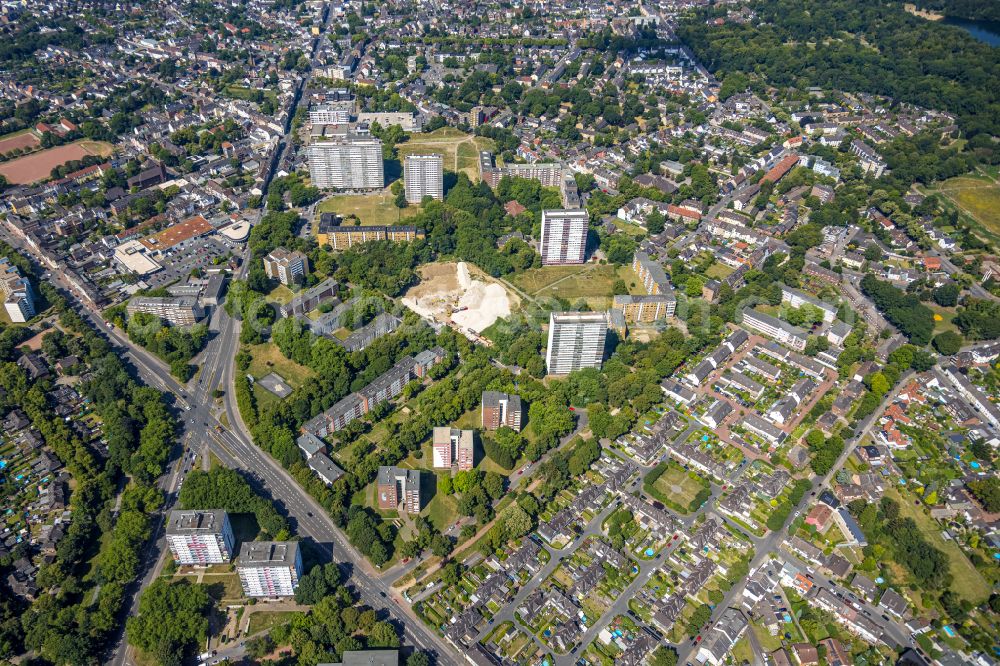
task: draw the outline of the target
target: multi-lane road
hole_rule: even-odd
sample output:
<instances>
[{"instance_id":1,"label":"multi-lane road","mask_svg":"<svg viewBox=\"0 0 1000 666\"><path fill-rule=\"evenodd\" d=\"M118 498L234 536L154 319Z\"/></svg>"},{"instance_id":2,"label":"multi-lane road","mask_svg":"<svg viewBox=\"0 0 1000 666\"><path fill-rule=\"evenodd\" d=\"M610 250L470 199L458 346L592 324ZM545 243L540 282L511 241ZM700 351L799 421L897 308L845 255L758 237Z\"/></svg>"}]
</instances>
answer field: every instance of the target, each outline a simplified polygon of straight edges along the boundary
<instances>
[{"instance_id":1,"label":"multi-lane road","mask_svg":"<svg viewBox=\"0 0 1000 666\"><path fill-rule=\"evenodd\" d=\"M348 581L356 590L362 602L384 614L402 629L404 644L433 653L438 664L457 664L462 660L449 643L427 630L408 606L350 544L325 511L274 459L254 445L241 421L233 396L233 361L239 346L240 323L220 309L212 313L213 337L200 357L202 368L190 385L182 385L170 373L166 364L145 350L131 343L125 334L104 321L97 308L78 292L60 272L56 271L48 279L73 300L75 309L106 337L123 359L129 361L143 382L173 396L180 422L178 437L183 446L179 457L159 483L166 496L163 509L154 522L157 532L143 560L143 576L130 592L133 597L126 603L129 616L137 611L138 591L152 581L165 559L164 516L174 505L184 472L190 466L189 453L211 451L225 466L244 471L257 491L270 497L278 508L290 521L300 536L311 541L330 560L342 563ZM111 665L120 666L133 663L122 632L107 658ZM32 249L10 234L0 234L5 240L34 256ZM221 388L225 393L222 408L216 408L213 392ZM220 421L224 412L231 428ZM245 275L246 262L236 277Z\"/></svg>"}]
</instances>

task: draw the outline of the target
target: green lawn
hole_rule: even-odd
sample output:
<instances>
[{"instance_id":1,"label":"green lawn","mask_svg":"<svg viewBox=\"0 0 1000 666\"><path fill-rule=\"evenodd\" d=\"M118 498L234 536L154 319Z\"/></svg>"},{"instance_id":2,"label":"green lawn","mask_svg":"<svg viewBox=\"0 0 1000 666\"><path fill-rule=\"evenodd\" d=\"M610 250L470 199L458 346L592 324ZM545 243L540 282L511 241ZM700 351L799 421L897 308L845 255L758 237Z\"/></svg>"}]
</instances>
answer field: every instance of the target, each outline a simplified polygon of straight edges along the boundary
<instances>
[{"instance_id":1,"label":"green lawn","mask_svg":"<svg viewBox=\"0 0 1000 666\"><path fill-rule=\"evenodd\" d=\"M647 233L646 229L636 224L631 223L621 219L622 218L615 217L612 221L617 229L628 235L637 237L646 235Z\"/></svg>"},{"instance_id":2,"label":"green lawn","mask_svg":"<svg viewBox=\"0 0 1000 666\"><path fill-rule=\"evenodd\" d=\"M397 208L394 203L394 196L387 190L369 194L357 195L335 195L320 202L317 207L317 213L326 212L334 212L344 217L355 214L360 220L362 225L396 225L405 223L405 220L418 214L420 206L409 206L403 209Z\"/></svg>"},{"instance_id":3,"label":"green lawn","mask_svg":"<svg viewBox=\"0 0 1000 666\"><path fill-rule=\"evenodd\" d=\"M721 263L717 262L712 264L706 272L706 276L714 279L721 280L729 276L734 270L728 266Z\"/></svg>"},{"instance_id":4,"label":"green lawn","mask_svg":"<svg viewBox=\"0 0 1000 666\"><path fill-rule=\"evenodd\" d=\"M277 346L271 343L265 343L258 345L253 345L249 347L252 358L248 373L258 379L272 372L277 373L293 388L297 388L307 379L315 374L312 370L286 358Z\"/></svg>"},{"instance_id":5,"label":"green lawn","mask_svg":"<svg viewBox=\"0 0 1000 666\"><path fill-rule=\"evenodd\" d=\"M937 315L941 317L940 321L935 320L934 333L937 334L949 330L961 334L957 326L951 321L956 313L955 308L944 308L933 302L930 302L925 304Z\"/></svg>"},{"instance_id":6,"label":"green lawn","mask_svg":"<svg viewBox=\"0 0 1000 666\"><path fill-rule=\"evenodd\" d=\"M609 308L613 294L613 285L616 280L621 279L628 285L637 282L637 278L629 266L616 267L610 264L585 264L568 266L546 266L526 271L510 278L511 282L530 295L537 297L556 297L566 299L572 303L580 298L585 299L594 310ZM642 293L641 285L638 285L638 293ZM630 286L630 291L636 290Z\"/></svg>"},{"instance_id":7,"label":"green lawn","mask_svg":"<svg viewBox=\"0 0 1000 666\"><path fill-rule=\"evenodd\" d=\"M266 296L266 300L281 305L287 304L289 302L294 298L294 292L287 286L279 284Z\"/></svg>"},{"instance_id":8,"label":"green lawn","mask_svg":"<svg viewBox=\"0 0 1000 666\"><path fill-rule=\"evenodd\" d=\"M675 463L669 463L662 475L653 483L652 488L655 492L654 496L673 505L675 509L689 511L698 494L710 487L708 483L695 478L687 471Z\"/></svg>"},{"instance_id":9,"label":"green lawn","mask_svg":"<svg viewBox=\"0 0 1000 666\"><path fill-rule=\"evenodd\" d=\"M248 635L252 635L264 630L287 623L294 617L302 613L295 611L260 611L252 614L248 623Z\"/></svg>"},{"instance_id":10,"label":"green lawn","mask_svg":"<svg viewBox=\"0 0 1000 666\"><path fill-rule=\"evenodd\" d=\"M457 506L458 502L455 495L447 496L440 493L436 493L431 500L421 511L421 515L427 517L432 524L439 530L443 531L452 525L457 519L458 515Z\"/></svg>"}]
</instances>

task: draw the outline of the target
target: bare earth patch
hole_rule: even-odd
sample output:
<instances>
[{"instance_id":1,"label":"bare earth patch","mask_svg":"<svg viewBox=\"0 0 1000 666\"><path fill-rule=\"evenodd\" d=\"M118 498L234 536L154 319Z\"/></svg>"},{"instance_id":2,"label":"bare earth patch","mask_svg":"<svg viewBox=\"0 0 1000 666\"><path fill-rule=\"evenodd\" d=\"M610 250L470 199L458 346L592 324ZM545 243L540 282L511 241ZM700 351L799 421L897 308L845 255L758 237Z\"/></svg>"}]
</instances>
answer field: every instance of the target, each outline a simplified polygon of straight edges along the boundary
<instances>
[{"instance_id":1,"label":"bare earth patch","mask_svg":"<svg viewBox=\"0 0 1000 666\"><path fill-rule=\"evenodd\" d=\"M426 265L420 270L421 282L409 290L402 300L405 305L422 316L443 323L452 322L459 327L477 334L494 323L497 319L509 316L512 308L518 301L507 289L464 262Z\"/></svg>"}]
</instances>

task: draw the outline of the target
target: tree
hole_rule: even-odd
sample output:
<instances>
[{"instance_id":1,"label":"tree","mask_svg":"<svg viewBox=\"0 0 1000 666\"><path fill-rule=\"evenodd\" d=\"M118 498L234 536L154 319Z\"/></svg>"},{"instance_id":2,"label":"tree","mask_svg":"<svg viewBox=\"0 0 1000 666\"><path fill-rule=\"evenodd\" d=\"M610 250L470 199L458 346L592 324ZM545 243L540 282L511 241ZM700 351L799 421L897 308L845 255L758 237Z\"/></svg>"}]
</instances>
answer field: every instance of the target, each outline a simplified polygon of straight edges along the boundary
<instances>
[{"instance_id":1,"label":"tree","mask_svg":"<svg viewBox=\"0 0 1000 666\"><path fill-rule=\"evenodd\" d=\"M496 500L502 496L504 491L504 477L495 472L487 472L482 483L483 488L491 499Z\"/></svg>"},{"instance_id":2,"label":"tree","mask_svg":"<svg viewBox=\"0 0 1000 666\"><path fill-rule=\"evenodd\" d=\"M369 648L398 648L400 644L399 637L393 625L388 622L381 621L375 623L370 630L367 643Z\"/></svg>"},{"instance_id":3,"label":"tree","mask_svg":"<svg viewBox=\"0 0 1000 666\"><path fill-rule=\"evenodd\" d=\"M686 282L685 291L686 295L690 298L699 298L702 294L702 288L704 283L701 277L697 275L689 275Z\"/></svg>"},{"instance_id":4,"label":"tree","mask_svg":"<svg viewBox=\"0 0 1000 666\"><path fill-rule=\"evenodd\" d=\"M976 498L988 512L993 513L1000 512L1000 478L996 477L986 477L988 478L978 479L971 481L967 484L969 489Z\"/></svg>"},{"instance_id":5,"label":"tree","mask_svg":"<svg viewBox=\"0 0 1000 666\"><path fill-rule=\"evenodd\" d=\"M646 224L647 230L650 235L656 235L663 232L665 225L665 220L664 216L658 209L654 209L646 218Z\"/></svg>"},{"instance_id":6,"label":"tree","mask_svg":"<svg viewBox=\"0 0 1000 666\"><path fill-rule=\"evenodd\" d=\"M955 332L950 330L946 330L934 337L932 343L935 349L943 355L948 356L953 355L959 352L961 348L963 340L962 336Z\"/></svg>"},{"instance_id":7,"label":"tree","mask_svg":"<svg viewBox=\"0 0 1000 666\"><path fill-rule=\"evenodd\" d=\"M128 618L126 628L129 642L149 654L157 657L161 663L165 663L164 655L174 654L181 657L193 653L193 649L206 638L208 629L207 612L212 603L205 585L185 582L169 583L161 578L154 581L141 595L138 615Z\"/></svg>"},{"instance_id":8,"label":"tree","mask_svg":"<svg viewBox=\"0 0 1000 666\"><path fill-rule=\"evenodd\" d=\"M650 659L650 666L675 666L678 661L678 653L671 647L660 646L655 650Z\"/></svg>"},{"instance_id":9,"label":"tree","mask_svg":"<svg viewBox=\"0 0 1000 666\"><path fill-rule=\"evenodd\" d=\"M943 307L952 307L957 304L960 291L959 286L954 283L946 283L935 289L932 293L933 300L939 305Z\"/></svg>"}]
</instances>

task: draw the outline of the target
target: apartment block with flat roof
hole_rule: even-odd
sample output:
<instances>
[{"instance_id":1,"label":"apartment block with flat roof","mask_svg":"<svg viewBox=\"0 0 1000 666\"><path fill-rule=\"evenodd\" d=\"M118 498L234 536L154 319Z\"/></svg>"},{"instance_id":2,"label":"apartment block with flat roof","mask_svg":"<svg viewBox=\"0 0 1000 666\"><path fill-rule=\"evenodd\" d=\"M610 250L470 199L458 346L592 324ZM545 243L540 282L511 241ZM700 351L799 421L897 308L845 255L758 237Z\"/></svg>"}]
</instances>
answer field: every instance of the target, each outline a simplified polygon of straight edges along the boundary
<instances>
[{"instance_id":1,"label":"apartment block with flat roof","mask_svg":"<svg viewBox=\"0 0 1000 666\"><path fill-rule=\"evenodd\" d=\"M496 430L502 427L508 427L520 432L522 425L522 403L519 396L495 391L487 391L482 393L482 428L486 430Z\"/></svg>"},{"instance_id":2,"label":"apartment block with flat roof","mask_svg":"<svg viewBox=\"0 0 1000 666\"><path fill-rule=\"evenodd\" d=\"M838 311L837 306L819 299L797 289L782 285L782 302L787 303L794 308L800 308L806 305L809 305L819 309L822 313L823 321L828 323L832 322L836 319Z\"/></svg>"},{"instance_id":3,"label":"apartment block with flat roof","mask_svg":"<svg viewBox=\"0 0 1000 666\"><path fill-rule=\"evenodd\" d=\"M32 318L36 313L34 292L29 280L22 275L18 267L12 264L6 256L0 259L0 292L3 296L5 309L12 322L23 323Z\"/></svg>"},{"instance_id":4,"label":"apartment block with flat roof","mask_svg":"<svg viewBox=\"0 0 1000 666\"><path fill-rule=\"evenodd\" d=\"M273 542L254 541L242 543L237 563L237 571L245 594L250 597L272 598L293 596L302 572L302 559L298 542L291 541Z\"/></svg>"},{"instance_id":5,"label":"apartment block with flat roof","mask_svg":"<svg viewBox=\"0 0 1000 666\"><path fill-rule=\"evenodd\" d=\"M434 427L432 435L433 467L437 469L449 469L456 468L460 471L473 469L475 460L474 435L473 430L461 430L456 428L442 427Z\"/></svg>"},{"instance_id":6,"label":"apartment block with flat roof","mask_svg":"<svg viewBox=\"0 0 1000 666\"><path fill-rule=\"evenodd\" d=\"M350 190L363 190L380 189L384 187L384 171L382 149L382 142L377 138L361 135L348 135L332 141L320 141L310 144L307 149L308 161L312 184L317 187Z\"/></svg>"},{"instance_id":7,"label":"apartment block with flat roof","mask_svg":"<svg viewBox=\"0 0 1000 666\"><path fill-rule=\"evenodd\" d=\"M673 290L665 271L661 265L650 257L646 252L636 250L634 254L632 267L638 276L648 294L653 295L664 293L673 294Z\"/></svg>"},{"instance_id":8,"label":"apartment block with flat roof","mask_svg":"<svg viewBox=\"0 0 1000 666\"><path fill-rule=\"evenodd\" d=\"M743 325L751 329L768 336L789 347L798 351L804 350L807 342L807 332L782 320L762 312L747 308L743 310Z\"/></svg>"},{"instance_id":9,"label":"apartment block with flat roof","mask_svg":"<svg viewBox=\"0 0 1000 666\"><path fill-rule=\"evenodd\" d=\"M228 563L233 556L235 540L227 513L222 510L172 510L169 515L166 528L166 540L175 561L182 565L203 565Z\"/></svg>"},{"instance_id":10,"label":"apartment block with flat roof","mask_svg":"<svg viewBox=\"0 0 1000 666\"><path fill-rule=\"evenodd\" d=\"M613 301L613 309L621 313L627 323L648 323L674 316L676 308L676 298L671 294L639 295L615 295Z\"/></svg>"},{"instance_id":11,"label":"apartment block with flat roof","mask_svg":"<svg viewBox=\"0 0 1000 666\"><path fill-rule=\"evenodd\" d=\"M269 278L276 279L283 285L290 285L302 282L308 273L309 269L308 257L303 252L292 251L279 247L268 254L264 259L264 265L265 273Z\"/></svg>"},{"instance_id":12,"label":"apartment block with flat roof","mask_svg":"<svg viewBox=\"0 0 1000 666\"><path fill-rule=\"evenodd\" d=\"M378 505L380 510L396 510L402 504L402 510L408 513L418 513L421 509L421 476L419 470L405 469L393 466L383 466L378 469L377 485Z\"/></svg>"},{"instance_id":13,"label":"apartment block with flat roof","mask_svg":"<svg viewBox=\"0 0 1000 666\"><path fill-rule=\"evenodd\" d=\"M443 200L443 158L441 154L412 154L406 156L404 160L404 182L406 201L411 204L420 204L425 196L438 200Z\"/></svg>"},{"instance_id":14,"label":"apartment block with flat roof","mask_svg":"<svg viewBox=\"0 0 1000 666\"><path fill-rule=\"evenodd\" d=\"M425 237L425 230L409 225L383 226L379 225L355 226L346 226L330 223L330 218L326 218L327 214L323 214L317 228L316 238L319 245L330 245L333 250L345 250L362 243L388 240L394 242L408 242Z\"/></svg>"},{"instance_id":15,"label":"apartment block with flat roof","mask_svg":"<svg viewBox=\"0 0 1000 666\"><path fill-rule=\"evenodd\" d=\"M583 368L598 368L602 365L608 328L608 318L605 312L552 312L550 317L546 355L547 370L549 374L561 375Z\"/></svg>"},{"instance_id":16,"label":"apartment block with flat roof","mask_svg":"<svg viewBox=\"0 0 1000 666\"><path fill-rule=\"evenodd\" d=\"M197 297L190 296L172 297L159 297L140 296L131 298L126 307L129 318L140 312L154 315L173 325L192 325L204 317L204 310L199 306Z\"/></svg>"},{"instance_id":17,"label":"apartment block with flat roof","mask_svg":"<svg viewBox=\"0 0 1000 666\"><path fill-rule=\"evenodd\" d=\"M582 264L585 258L589 220L588 211L576 209L555 209L542 211L540 252L543 264L548 265Z\"/></svg>"}]
</instances>

